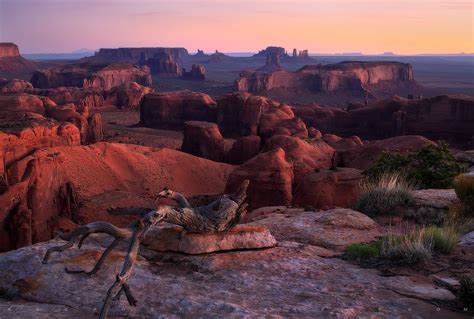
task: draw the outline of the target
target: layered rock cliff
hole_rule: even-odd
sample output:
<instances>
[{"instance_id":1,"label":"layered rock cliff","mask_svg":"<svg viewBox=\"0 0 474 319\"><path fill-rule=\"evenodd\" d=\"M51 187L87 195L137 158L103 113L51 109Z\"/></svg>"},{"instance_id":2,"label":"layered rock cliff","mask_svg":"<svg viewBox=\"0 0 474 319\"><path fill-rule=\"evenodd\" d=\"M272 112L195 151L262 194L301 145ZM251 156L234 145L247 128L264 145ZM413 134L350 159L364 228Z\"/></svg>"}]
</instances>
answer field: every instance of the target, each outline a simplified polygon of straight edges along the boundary
<instances>
[{"instance_id":1,"label":"layered rock cliff","mask_svg":"<svg viewBox=\"0 0 474 319\"><path fill-rule=\"evenodd\" d=\"M395 89L400 86L412 85L417 86L413 76L413 67L409 64L394 62L342 62L337 64L325 65L308 65L294 72L280 70L273 68L270 73L265 67L255 71L249 70L240 73L240 78L236 81L235 90L263 94L277 90L288 90L294 92L300 91L313 94L324 93L329 94L335 92L346 91L364 93L375 93L382 86L391 89Z\"/></svg>"}]
</instances>

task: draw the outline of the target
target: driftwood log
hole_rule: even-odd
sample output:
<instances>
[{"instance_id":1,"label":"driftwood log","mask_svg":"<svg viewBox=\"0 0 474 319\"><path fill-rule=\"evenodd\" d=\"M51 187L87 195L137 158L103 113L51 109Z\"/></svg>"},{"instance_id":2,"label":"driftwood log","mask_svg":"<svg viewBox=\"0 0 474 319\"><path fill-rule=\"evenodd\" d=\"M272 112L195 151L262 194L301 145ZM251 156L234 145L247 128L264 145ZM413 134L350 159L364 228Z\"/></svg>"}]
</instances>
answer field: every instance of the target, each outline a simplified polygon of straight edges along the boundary
<instances>
[{"instance_id":1,"label":"driftwood log","mask_svg":"<svg viewBox=\"0 0 474 319\"><path fill-rule=\"evenodd\" d=\"M225 231L235 226L246 213L247 204L244 202L249 181L245 179L234 194L224 194L208 205L193 208L182 194L166 189L158 193L158 197L170 198L177 203L177 207L162 205L155 210L139 208L112 208L107 211L115 215L135 215L141 218L126 228L119 228L107 222L100 221L87 224L79 227L67 234L59 233L58 237L68 242L66 244L49 248L42 261L45 265L53 252L61 252L72 247L79 240L77 248L81 248L84 241L91 233L104 233L114 237L114 241L107 247L91 271L66 269L66 272L76 274L81 273L92 275L99 271L106 258L115 247L122 241L129 241L129 246L122 268L115 281L108 291L100 313L100 318L106 318L113 300L119 300L124 293L130 306L136 306L137 301L132 294L127 282L131 275L133 266L136 260L140 244L150 227L162 221L172 223L183 227L186 231L204 233Z\"/></svg>"}]
</instances>

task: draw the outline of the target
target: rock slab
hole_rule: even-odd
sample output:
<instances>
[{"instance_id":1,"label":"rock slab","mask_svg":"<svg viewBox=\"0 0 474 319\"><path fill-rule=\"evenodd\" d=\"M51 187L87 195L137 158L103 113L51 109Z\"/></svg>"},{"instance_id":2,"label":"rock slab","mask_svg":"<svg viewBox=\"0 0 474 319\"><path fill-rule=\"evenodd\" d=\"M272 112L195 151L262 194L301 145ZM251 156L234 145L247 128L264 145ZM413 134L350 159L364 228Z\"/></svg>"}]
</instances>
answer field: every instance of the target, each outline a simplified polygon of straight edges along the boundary
<instances>
[{"instance_id":1,"label":"rock slab","mask_svg":"<svg viewBox=\"0 0 474 319\"><path fill-rule=\"evenodd\" d=\"M189 254L201 254L222 251L251 249L255 249L272 247L276 245L276 241L267 228L247 225L238 225L229 231L213 233L191 233L185 231L179 226L168 224L164 224L151 228L143 242L149 249L157 251L164 251L179 252Z\"/></svg>"}]
</instances>

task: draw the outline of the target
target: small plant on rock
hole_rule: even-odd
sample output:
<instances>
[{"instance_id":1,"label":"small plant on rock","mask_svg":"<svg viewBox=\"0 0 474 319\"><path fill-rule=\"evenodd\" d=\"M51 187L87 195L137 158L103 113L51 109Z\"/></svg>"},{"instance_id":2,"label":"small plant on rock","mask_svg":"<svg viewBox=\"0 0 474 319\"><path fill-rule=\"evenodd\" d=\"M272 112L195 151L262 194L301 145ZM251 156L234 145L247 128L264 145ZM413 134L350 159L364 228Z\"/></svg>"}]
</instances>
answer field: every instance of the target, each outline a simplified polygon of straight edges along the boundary
<instances>
[{"instance_id":1,"label":"small plant on rock","mask_svg":"<svg viewBox=\"0 0 474 319\"><path fill-rule=\"evenodd\" d=\"M418 231L405 235L399 236L391 235L383 239L382 242L381 256L399 263L408 264L416 264L431 257L432 243L426 240L424 236L424 230Z\"/></svg>"},{"instance_id":2,"label":"small plant on rock","mask_svg":"<svg viewBox=\"0 0 474 319\"><path fill-rule=\"evenodd\" d=\"M469 215L474 215L474 172L469 172L471 173L461 174L456 177L454 181L454 188L456 193L464 208L465 212Z\"/></svg>"},{"instance_id":3,"label":"small plant on rock","mask_svg":"<svg viewBox=\"0 0 474 319\"><path fill-rule=\"evenodd\" d=\"M380 241L375 242L367 244L353 244L348 246L345 251L345 255L351 260L362 261L366 261L371 259L378 258L380 254L382 246Z\"/></svg>"},{"instance_id":4,"label":"small plant on rock","mask_svg":"<svg viewBox=\"0 0 474 319\"><path fill-rule=\"evenodd\" d=\"M430 226L425 229L423 233L426 241L432 244L433 249L440 252L444 254L450 254L453 250L458 244L460 237L458 230L453 226L446 226L442 228L434 226Z\"/></svg>"},{"instance_id":5,"label":"small plant on rock","mask_svg":"<svg viewBox=\"0 0 474 319\"><path fill-rule=\"evenodd\" d=\"M354 209L372 217L379 215L387 215L396 214L397 208L406 207L413 201L411 193L413 186L402 178L397 174L384 174L377 179L368 181L363 184L360 189L360 195L354 207Z\"/></svg>"}]
</instances>

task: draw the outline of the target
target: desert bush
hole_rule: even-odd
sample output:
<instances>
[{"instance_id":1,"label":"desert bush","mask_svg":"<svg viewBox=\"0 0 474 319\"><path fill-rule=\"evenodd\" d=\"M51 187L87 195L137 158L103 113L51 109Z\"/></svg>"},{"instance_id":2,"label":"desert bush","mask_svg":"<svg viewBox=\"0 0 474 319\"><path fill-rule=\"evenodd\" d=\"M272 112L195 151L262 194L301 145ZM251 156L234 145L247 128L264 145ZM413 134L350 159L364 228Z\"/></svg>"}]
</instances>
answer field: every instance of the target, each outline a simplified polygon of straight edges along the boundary
<instances>
[{"instance_id":1,"label":"desert bush","mask_svg":"<svg viewBox=\"0 0 474 319\"><path fill-rule=\"evenodd\" d=\"M375 242L367 244L353 244L348 246L345 251L345 256L351 260L364 261L375 258L378 258L380 254L382 245L380 241Z\"/></svg>"},{"instance_id":2,"label":"desert bush","mask_svg":"<svg viewBox=\"0 0 474 319\"><path fill-rule=\"evenodd\" d=\"M381 256L399 263L406 264L416 264L431 257L432 243L426 240L423 229L420 231L416 231L409 234L400 236L390 235L382 240Z\"/></svg>"},{"instance_id":3,"label":"desert bush","mask_svg":"<svg viewBox=\"0 0 474 319\"><path fill-rule=\"evenodd\" d=\"M434 226L427 227L423 233L425 239L428 243L432 243L433 249L440 252L444 254L450 254L455 247L457 246L460 239L460 234L455 226L450 225L442 228Z\"/></svg>"},{"instance_id":4,"label":"desert bush","mask_svg":"<svg viewBox=\"0 0 474 319\"><path fill-rule=\"evenodd\" d=\"M443 141L437 144L424 146L419 152L410 153L388 152L384 152L374 166L365 172L366 175L373 178L384 174L391 173L405 172L406 178L417 182L421 188L448 188L452 186L454 177L460 173L461 169L454 156L449 149L449 145Z\"/></svg>"},{"instance_id":5,"label":"desert bush","mask_svg":"<svg viewBox=\"0 0 474 319\"><path fill-rule=\"evenodd\" d=\"M474 307L474 279L473 279L469 277L465 276L461 278L460 283L460 287L458 297L459 299L465 306L470 307Z\"/></svg>"},{"instance_id":6,"label":"desert bush","mask_svg":"<svg viewBox=\"0 0 474 319\"><path fill-rule=\"evenodd\" d=\"M464 207L466 212L470 215L474 215L474 171L469 173L463 174L458 175L454 180L454 188L457 195Z\"/></svg>"},{"instance_id":7,"label":"desert bush","mask_svg":"<svg viewBox=\"0 0 474 319\"><path fill-rule=\"evenodd\" d=\"M431 225L442 225L447 218L447 213L445 209L440 209L429 207L423 206L416 209L409 209L406 211L405 218L410 219L414 221L418 224L426 226Z\"/></svg>"},{"instance_id":8,"label":"desert bush","mask_svg":"<svg viewBox=\"0 0 474 319\"><path fill-rule=\"evenodd\" d=\"M378 179L372 180L368 180L361 185L359 196L354 207L354 209L372 217L379 215L385 215L394 214L399 207L407 207L412 201L411 189L413 189L412 185L396 174L383 174Z\"/></svg>"}]
</instances>

